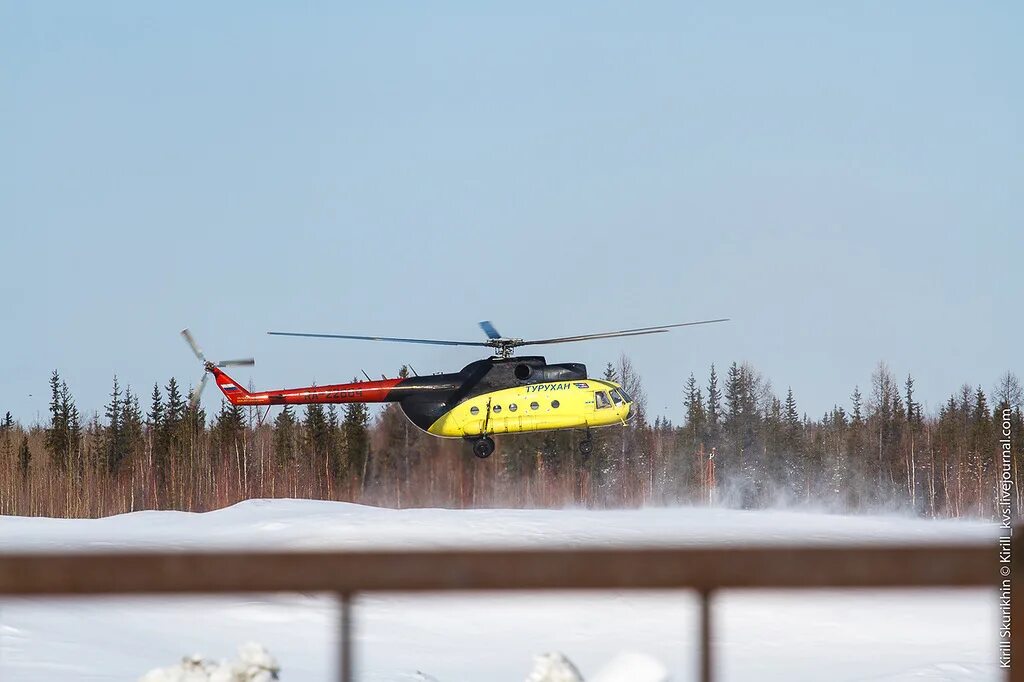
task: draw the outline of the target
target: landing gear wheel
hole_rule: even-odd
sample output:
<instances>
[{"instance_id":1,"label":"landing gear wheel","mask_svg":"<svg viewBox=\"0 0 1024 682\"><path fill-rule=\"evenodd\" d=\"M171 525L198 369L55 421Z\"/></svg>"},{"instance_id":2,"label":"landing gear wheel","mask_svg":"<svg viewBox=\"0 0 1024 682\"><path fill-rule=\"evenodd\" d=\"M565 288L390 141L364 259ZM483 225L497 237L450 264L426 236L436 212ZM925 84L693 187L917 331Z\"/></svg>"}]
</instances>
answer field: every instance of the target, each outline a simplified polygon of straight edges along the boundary
<instances>
[{"instance_id":1,"label":"landing gear wheel","mask_svg":"<svg viewBox=\"0 0 1024 682\"><path fill-rule=\"evenodd\" d=\"M593 441L589 437L585 439L580 441L578 445L578 449L583 458L586 459L592 454L593 450Z\"/></svg>"},{"instance_id":2,"label":"landing gear wheel","mask_svg":"<svg viewBox=\"0 0 1024 682\"><path fill-rule=\"evenodd\" d=\"M473 442L473 452L476 457L481 458L486 458L493 454L495 447L495 442L489 437L485 436Z\"/></svg>"}]
</instances>

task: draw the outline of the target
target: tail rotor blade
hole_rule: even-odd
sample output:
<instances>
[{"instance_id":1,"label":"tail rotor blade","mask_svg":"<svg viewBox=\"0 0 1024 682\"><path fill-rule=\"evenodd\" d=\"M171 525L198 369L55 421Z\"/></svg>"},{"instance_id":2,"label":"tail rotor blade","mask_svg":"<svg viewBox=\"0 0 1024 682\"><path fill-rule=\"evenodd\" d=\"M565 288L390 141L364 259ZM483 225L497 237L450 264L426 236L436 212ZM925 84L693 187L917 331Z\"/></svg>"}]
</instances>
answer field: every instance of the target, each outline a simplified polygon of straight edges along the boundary
<instances>
[{"instance_id":1,"label":"tail rotor blade","mask_svg":"<svg viewBox=\"0 0 1024 682\"><path fill-rule=\"evenodd\" d=\"M204 363L206 362L206 358L188 328L181 330L181 334L196 356L200 361Z\"/></svg>"}]
</instances>

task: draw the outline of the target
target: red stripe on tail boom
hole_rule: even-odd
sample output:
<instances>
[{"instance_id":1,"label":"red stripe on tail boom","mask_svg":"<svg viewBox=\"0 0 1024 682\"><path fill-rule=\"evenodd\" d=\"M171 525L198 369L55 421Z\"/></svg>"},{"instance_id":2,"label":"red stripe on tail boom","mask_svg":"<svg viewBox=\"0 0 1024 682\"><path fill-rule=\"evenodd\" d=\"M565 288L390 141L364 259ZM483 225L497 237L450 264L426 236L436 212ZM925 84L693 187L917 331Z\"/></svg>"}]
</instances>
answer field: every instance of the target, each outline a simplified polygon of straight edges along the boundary
<instances>
[{"instance_id":1,"label":"red stripe on tail boom","mask_svg":"<svg viewBox=\"0 0 1024 682\"><path fill-rule=\"evenodd\" d=\"M218 386L231 403L237 405L269 405L294 404L387 402L392 389L404 380L398 378L371 381L255 392L249 392L218 368L212 368Z\"/></svg>"}]
</instances>

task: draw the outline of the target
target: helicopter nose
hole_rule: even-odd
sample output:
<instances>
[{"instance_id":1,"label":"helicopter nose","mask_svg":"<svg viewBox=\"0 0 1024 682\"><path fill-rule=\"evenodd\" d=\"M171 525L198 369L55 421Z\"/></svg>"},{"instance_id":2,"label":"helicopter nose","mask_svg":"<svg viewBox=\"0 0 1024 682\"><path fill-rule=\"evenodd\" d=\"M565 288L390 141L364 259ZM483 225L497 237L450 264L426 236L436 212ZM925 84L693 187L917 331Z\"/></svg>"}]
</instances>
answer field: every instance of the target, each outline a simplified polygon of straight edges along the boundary
<instances>
[{"instance_id":1,"label":"helicopter nose","mask_svg":"<svg viewBox=\"0 0 1024 682\"><path fill-rule=\"evenodd\" d=\"M624 414L623 418L626 422L630 421L633 415L632 406L632 402L626 402L624 406L624 410L625 414Z\"/></svg>"}]
</instances>

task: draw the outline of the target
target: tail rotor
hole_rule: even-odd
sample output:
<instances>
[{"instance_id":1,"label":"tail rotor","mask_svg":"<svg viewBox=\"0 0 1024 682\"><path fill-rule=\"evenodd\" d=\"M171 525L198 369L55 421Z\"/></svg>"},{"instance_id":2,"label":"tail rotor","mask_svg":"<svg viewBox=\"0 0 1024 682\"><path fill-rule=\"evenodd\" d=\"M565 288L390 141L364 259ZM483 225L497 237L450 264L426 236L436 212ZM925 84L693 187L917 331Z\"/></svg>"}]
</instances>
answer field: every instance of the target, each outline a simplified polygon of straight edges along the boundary
<instances>
[{"instance_id":1,"label":"tail rotor","mask_svg":"<svg viewBox=\"0 0 1024 682\"><path fill-rule=\"evenodd\" d=\"M208 360L188 328L181 330L181 335L204 367L204 372L196 388L191 392L190 403L193 410L197 408L201 395L207 384L209 376L213 369L234 366L253 366L255 362L254 358L249 358L226 360L215 362Z\"/></svg>"}]
</instances>

